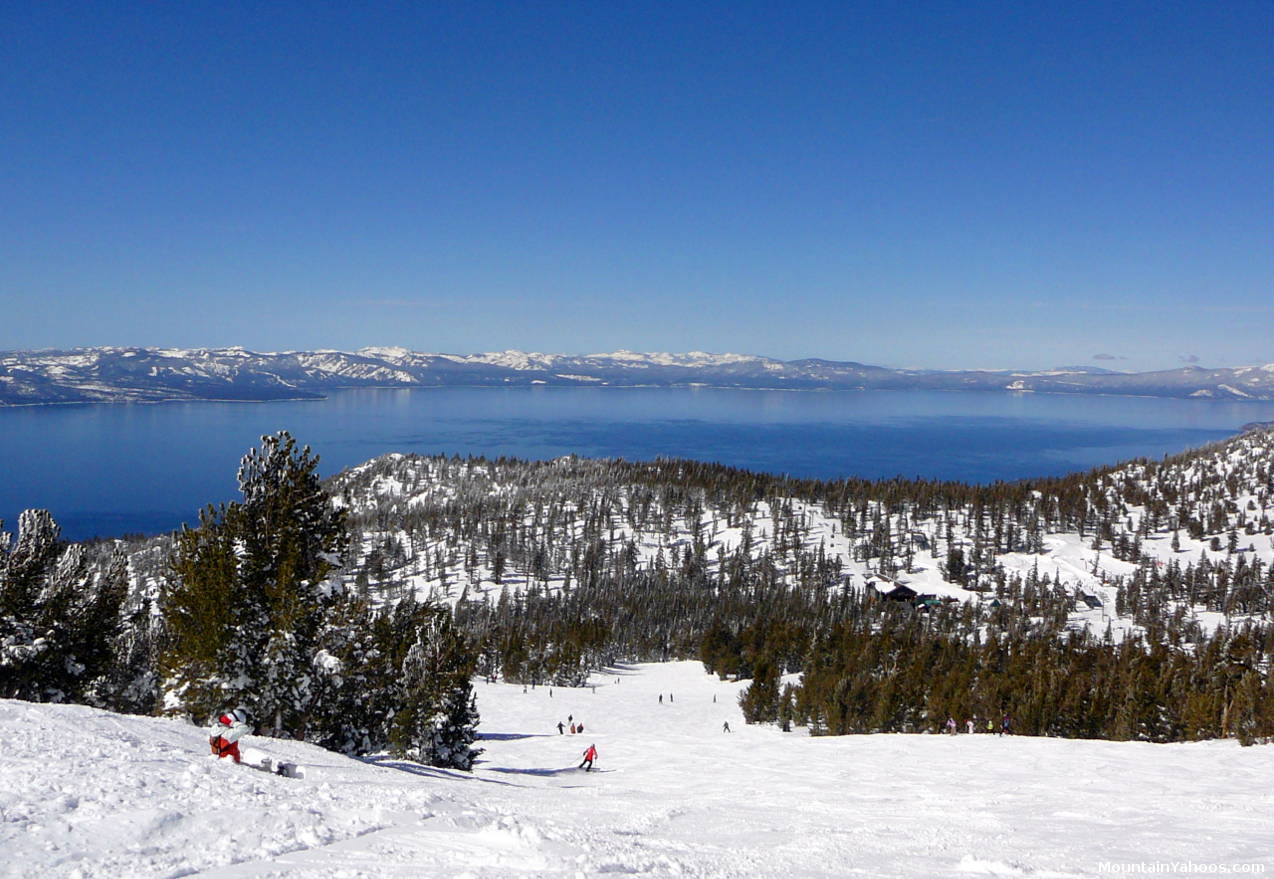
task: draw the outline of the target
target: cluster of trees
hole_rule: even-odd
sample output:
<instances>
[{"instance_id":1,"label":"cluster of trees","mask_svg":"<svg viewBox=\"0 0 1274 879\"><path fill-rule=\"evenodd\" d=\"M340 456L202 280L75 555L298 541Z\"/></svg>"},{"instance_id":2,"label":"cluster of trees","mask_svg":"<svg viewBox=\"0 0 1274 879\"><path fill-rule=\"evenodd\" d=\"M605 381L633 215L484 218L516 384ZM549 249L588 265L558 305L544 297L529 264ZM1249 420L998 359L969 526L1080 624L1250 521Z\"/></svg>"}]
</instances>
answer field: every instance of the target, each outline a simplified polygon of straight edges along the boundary
<instances>
[{"instance_id":1,"label":"cluster of trees","mask_svg":"<svg viewBox=\"0 0 1274 879\"><path fill-rule=\"evenodd\" d=\"M46 510L28 510L20 514L17 541L11 541L0 523L0 696L37 701L71 701L128 711L144 706L154 678L147 671L148 645L139 642L128 623L146 612L128 603L127 559L121 551L61 542L59 527Z\"/></svg>"},{"instance_id":2,"label":"cluster of trees","mask_svg":"<svg viewBox=\"0 0 1274 879\"><path fill-rule=\"evenodd\" d=\"M408 591L425 587L457 598L456 619L480 647L480 669L526 682L570 684L613 658L658 659L697 656L720 673L757 678L745 708L754 719L809 723L816 732L930 728L933 715L1013 714L1020 732L1165 740L1231 735L1249 739L1268 737L1268 657L1246 652L1247 676L1207 676L1215 651L1230 655L1230 642L1264 644L1274 576L1251 549L1273 533L1272 435L1254 434L1158 462L1145 460L1065 478L983 486L915 480L819 482L767 476L717 465L682 461L639 463L566 459L550 462L393 456L377 460L334 481L368 550L348 563L365 582ZM997 557L1010 552L1038 554L1047 566L1046 534L1077 531L1094 549L1134 565L1133 573L1108 577L1118 614L1139 626L1136 634L1116 644L1108 633L1074 630L1078 592L1037 569L1023 574L1006 573ZM948 581L987 594L987 601L937 609L887 602L845 575L842 562L811 531L810 506L833 518L854 559L885 576L911 573L921 552L933 554ZM1172 540L1207 538L1205 551L1163 564L1145 550L1147 540ZM1194 612L1216 610L1230 621L1213 635L1201 629ZM710 538L724 526L742 534L728 551ZM847 709L828 702L827 688L857 693ZM804 671L806 686L778 686L781 673ZM906 657L872 652L888 643L906 643ZM900 627L924 634L890 642L887 633ZM877 698L910 706L902 713L878 707ZM945 690L965 694L959 705L933 695ZM1103 688L1105 698L1080 698L1083 687ZM932 666L934 652L950 659L950 668ZM883 697L863 681L877 681Z\"/></svg>"},{"instance_id":3,"label":"cluster of trees","mask_svg":"<svg viewBox=\"0 0 1274 879\"><path fill-rule=\"evenodd\" d=\"M745 715L750 722L800 723L816 734L941 731L947 718L954 718L962 730L969 719L979 731L1008 715L1015 733L1083 738L1133 739L1160 742L1227 737L1249 744L1274 738L1274 690L1266 673L1274 641L1274 629L1247 624L1204 637L1188 651L1134 636L1117 643L1087 633L1018 624L970 627L959 612L941 609L919 615L902 606L879 604L852 610L830 627L800 632L806 646L797 663L790 662L791 636L750 645L747 658L727 656L726 661L747 662L755 679L742 698ZM784 670L802 670L799 683L780 684Z\"/></svg>"},{"instance_id":4,"label":"cluster of trees","mask_svg":"<svg viewBox=\"0 0 1274 879\"><path fill-rule=\"evenodd\" d=\"M36 700L85 702L119 710L187 716L199 723L230 707L245 707L261 732L303 739L353 754L387 749L431 764L469 769L479 751L473 747L478 719L470 681L476 655L444 607L407 600L379 608L333 576L349 540L344 514L332 501L317 473L318 458L283 431L245 455L238 474L242 500L202 511L198 528L187 528L164 543L164 567L150 589L140 577L130 596L128 558L117 544L106 561L90 566L85 546L60 544L57 526L45 510L23 513L17 543L0 554L0 695ZM140 548L138 568L155 571L148 548Z\"/></svg>"},{"instance_id":5,"label":"cluster of trees","mask_svg":"<svg viewBox=\"0 0 1274 879\"><path fill-rule=\"evenodd\" d=\"M1257 434L1160 462L1144 461L1067 478L980 486L913 480L819 482L768 476L697 462L663 461L643 464L572 459L539 463L504 460L386 457L338 478L335 487L352 511L351 525L371 547L350 560L365 588L371 583L392 596L414 578L452 599L485 577L489 583L522 589L629 579L633 564L693 580L695 566L727 580L759 579L813 588L841 577L842 561L811 537L807 506L834 520L854 559L889 577L914 573L918 552L932 552L948 582L986 592L1004 586L998 557L1011 552L1045 554L1044 534L1074 532L1110 557L1142 566L1136 575L1111 577L1111 586L1130 591L1129 611L1141 626L1185 608L1248 616L1268 614L1274 574L1250 550L1271 545L1274 498L1269 461L1274 452L1269 434ZM1148 539L1179 544L1181 536L1212 537L1202 552L1180 558L1178 573L1163 570L1145 549ZM728 554L705 544L705 532L723 526L743 529L743 543ZM638 558L635 535L666 547L654 559ZM1192 585L1184 593L1174 587L1183 579Z\"/></svg>"},{"instance_id":6,"label":"cluster of trees","mask_svg":"<svg viewBox=\"0 0 1274 879\"><path fill-rule=\"evenodd\" d=\"M471 682L475 666L475 653L446 608L408 598L378 610L358 596L349 596L335 604L327 615L314 651L314 680L304 734L307 740L344 753L364 754L387 749L422 763L469 770L481 750L474 747L479 719Z\"/></svg>"}]
</instances>

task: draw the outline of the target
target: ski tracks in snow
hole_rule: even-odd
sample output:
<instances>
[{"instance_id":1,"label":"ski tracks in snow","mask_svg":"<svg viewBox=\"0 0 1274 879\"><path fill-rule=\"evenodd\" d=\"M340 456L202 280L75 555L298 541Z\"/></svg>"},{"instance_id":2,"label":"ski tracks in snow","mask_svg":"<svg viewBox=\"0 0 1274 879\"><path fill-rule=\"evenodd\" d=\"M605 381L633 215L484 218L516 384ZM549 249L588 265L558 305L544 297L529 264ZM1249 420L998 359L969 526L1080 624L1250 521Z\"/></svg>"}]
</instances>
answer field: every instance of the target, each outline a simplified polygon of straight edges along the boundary
<instances>
[{"instance_id":1,"label":"ski tracks in snow","mask_svg":"<svg viewBox=\"0 0 1274 879\"><path fill-rule=\"evenodd\" d=\"M203 731L175 721L113 715L80 706L33 705L0 700L0 852L0 877L206 877L218 879L300 879L590 877L600 876L761 877L1098 876L1101 862L1269 863L1274 833L1265 817L1273 803L1274 747L1241 748L1232 742L1161 745L1010 737L889 735L816 738L743 724L736 698L745 685L709 677L696 662L618 668L593 678L597 690L477 683L485 752L470 775L385 758L353 760L300 743L254 738L249 747L305 766L307 779L279 778L209 758ZM598 747L597 772L575 770L589 744ZM556 724L569 718L587 725L584 735L558 735Z\"/></svg>"}]
</instances>

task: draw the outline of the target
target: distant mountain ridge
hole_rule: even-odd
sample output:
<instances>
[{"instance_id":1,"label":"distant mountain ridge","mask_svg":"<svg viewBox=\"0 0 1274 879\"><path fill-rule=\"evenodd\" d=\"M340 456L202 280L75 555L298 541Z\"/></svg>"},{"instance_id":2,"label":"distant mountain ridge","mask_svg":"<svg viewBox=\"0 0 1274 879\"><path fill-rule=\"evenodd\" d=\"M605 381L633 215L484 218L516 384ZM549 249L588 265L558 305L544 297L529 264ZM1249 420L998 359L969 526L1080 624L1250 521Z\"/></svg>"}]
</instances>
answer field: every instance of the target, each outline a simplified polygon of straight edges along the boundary
<instances>
[{"instance_id":1,"label":"distant mountain ridge","mask_svg":"<svg viewBox=\"0 0 1274 879\"><path fill-rule=\"evenodd\" d=\"M402 347L369 347L350 352L337 350L254 352L241 347L192 349L103 347L66 350L0 352L0 406L90 402L153 402L183 400L254 401L321 398L327 390L342 388L405 388L455 386L701 386L761 389L817 389L968 390L1274 400L1274 364L1226 369L1207 369L1195 366L1144 373L1115 372L1097 367L1077 366L1038 371L893 369L855 362L814 358L786 361L754 355L705 353L641 353L624 350L601 354L571 355L513 351L463 355L416 352Z\"/></svg>"}]
</instances>

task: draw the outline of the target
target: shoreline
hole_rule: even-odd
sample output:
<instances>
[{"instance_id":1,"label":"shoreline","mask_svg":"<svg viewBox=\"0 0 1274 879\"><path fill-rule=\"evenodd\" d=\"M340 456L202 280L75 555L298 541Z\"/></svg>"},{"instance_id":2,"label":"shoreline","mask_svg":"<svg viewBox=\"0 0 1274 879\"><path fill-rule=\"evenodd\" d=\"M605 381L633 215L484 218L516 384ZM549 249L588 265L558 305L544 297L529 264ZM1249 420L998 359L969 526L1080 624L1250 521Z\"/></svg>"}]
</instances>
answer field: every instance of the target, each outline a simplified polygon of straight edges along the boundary
<instances>
[{"instance_id":1,"label":"shoreline","mask_svg":"<svg viewBox=\"0 0 1274 879\"><path fill-rule=\"evenodd\" d=\"M1091 397L1189 401L1207 403L1274 404L1274 397L1227 397L1096 392L1003 388L938 388L916 387L909 388L865 387L785 387L725 385L698 382L671 384L614 384L607 382L567 384L533 383L506 384L364 385L330 387L328 391L364 391L507 390L586 389L611 390L706 390L797 393L913 393L918 392L963 394L1026 395L1085 398ZM60 406L117 405L150 405L174 403L239 403L320 402L330 399L330 394L316 392L303 396L287 396L266 398L202 397L164 397L152 399L53 400L16 403L0 401L0 410ZM1274 426L1274 421L1266 422L1250 422L1236 430L1242 433L1249 425Z\"/></svg>"},{"instance_id":2,"label":"shoreline","mask_svg":"<svg viewBox=\"0 0 1274 879\"><path fill-rule=\"evenodd\" d=\"M548 457L510 456L513 460L530 464L549 463L564 458L575 458L598 461L623 461L635 465L652 464L661 460L717 465L744 471L752 475L782 482L835 484L841 482L866 481L872 483L887 483L902 479L907 482L920 481L971 488L987 487L999 484L1032 486L1047 483L1077 475L1113 471L1141 460L1150 460L1152 456L1133 456L1108 464L1072 470L1058 475L1038 475L1014 479L1006 479L978 482L969 480L894 476L867 479L850 474L832 478L803 477L784 472L772 471L680 456L661 456L634 458L616 456L567 454ZM387 456L396 455L428 459L457 457L489 461L493 456L452 451L427 454L416 452L388 451L321 477L325 484L346 472ZM1164 459L1193 454L1231 441L1245 434L1274 429L1274 422L1254 422L1221 438L1190 446ZM89 543L137 538L150 539L173 535L190 522L184 522L180 525L166 530L126 532L122 534L98 534L69 541L73 543ZM7 526L9 521L0 519Z\"/></svg>"}]
</instances>

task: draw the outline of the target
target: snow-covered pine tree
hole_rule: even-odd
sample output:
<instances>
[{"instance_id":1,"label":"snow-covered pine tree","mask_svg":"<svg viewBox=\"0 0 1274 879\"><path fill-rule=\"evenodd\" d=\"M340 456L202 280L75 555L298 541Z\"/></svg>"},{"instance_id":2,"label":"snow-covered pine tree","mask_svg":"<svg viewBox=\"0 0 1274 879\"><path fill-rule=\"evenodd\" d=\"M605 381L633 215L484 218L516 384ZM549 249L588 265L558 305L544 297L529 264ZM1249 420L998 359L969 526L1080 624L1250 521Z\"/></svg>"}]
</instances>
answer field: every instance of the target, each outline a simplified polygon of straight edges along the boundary
<instances>
[{"instance_id":1,"label":"snow-covered pine tree","mask_svg":"<svg viewBox=\"0 0 1274 879\"><path fill-rule=\"evenodd\" d=\"M313 702L313 670L323 616L340 591L325 581L346 543L344 513L333 506L317 475L318 458L306 447L300 449L287 431L262 438L262 445L244 456L238 473L243 502L205 511L200 528L180 535L164 612L172 638L164 659L168 709L203 717L230 704L246 706L260 726L281 733L303 733Z\"/></svg>"},{"instance_id":2,"label":"snow-covered pine tree","mask_svg":"<svg viewBox=\"0 0 1274 879\"><path fill-rule=\"evenodd\" d=\"M91 571L84 545L74 544L64 547L59 541L60 529L47 510L26 510L19 517L19 538L11 550L7 538L0 542L0 696L38 701L81 701L96 686L111 664L120 622L120 608L127 591L126 566L114 565L103 571Z\"/></svg>"},{"instance_id":3,"label":"snow-covered pine tree","mask_svg":"<svg viewBox=\"0 0 1274 879\"><path fill-rule=\"evenodd\" d=\"M435 606L425 606L422 611L416 637L402 664L402 699L390 735L394 752L428 765L469 770L481 750L471 747L477 736L478 714L470 680L474 660L453 624L448 610Z\"/></svg>"},{"instance_id":4,"label":"snow-covered pine tree","mask_svg":"<svg viewBox=\"0 0 1274 879\"><path fill-rule=\"evenodd\" d=\"M317 474L318 459L307 446L300 450L287 430L262 438L261 448L250 450L242 460L237 479L244 501L234 507L231 518L239 545L239 574L248 597L260 612L264 630L258 634L259 691L251 702L262 724L272 723L276 731L302 732L311 706L312 667L325 609L335 592L324 582L346 541L344 512L334 507Z\"/></svg>"},{"instance_id":5,"label":"snow-covered pine tree","mask_svg":"<svg viewBox=\"0 0 1274 879\"><path fill-rule=\"evenodd\" d=\"M4 552L0 569L0 613L24 619L32 614L56 556L60 529L47 510L29 509L19 515L18 540L10 547L9 535L4 532L0 550Z\"/></svg>"},{"instance_id":6,"label":"snow-covered pine tree","mask_svg":"<svg viewBox=\"0 0 1274 879\"><path fill-rule=\"evenodd\" d=\"M386 676L382 672L386 664L386 656L378 637L380 629L367 602L355 593L349 593L341 598L329 611L319 636L314 665L313 705L306 731L307 740L326 748L348 754L364 754L384 747L386 743L386 715L390 710L386 696Z\"/></svg>"},{"instance_id":7,"label":"snow-covered pine tree","mask_svg":"<svg viewBox=\"0 0 1274 879\"><path fill-rule=\"evenodd\" d=\"M160 702L158 667L159 646L163 637L162 622L157 615L153 596L137 589L126 597L120 611L120 627L106 674L87 695L90 704L124 713L151 714L158 710ZM107 576L128 592L128 555L118 546L112 553L107 565Z\"/></svg>"}]
</instances>

